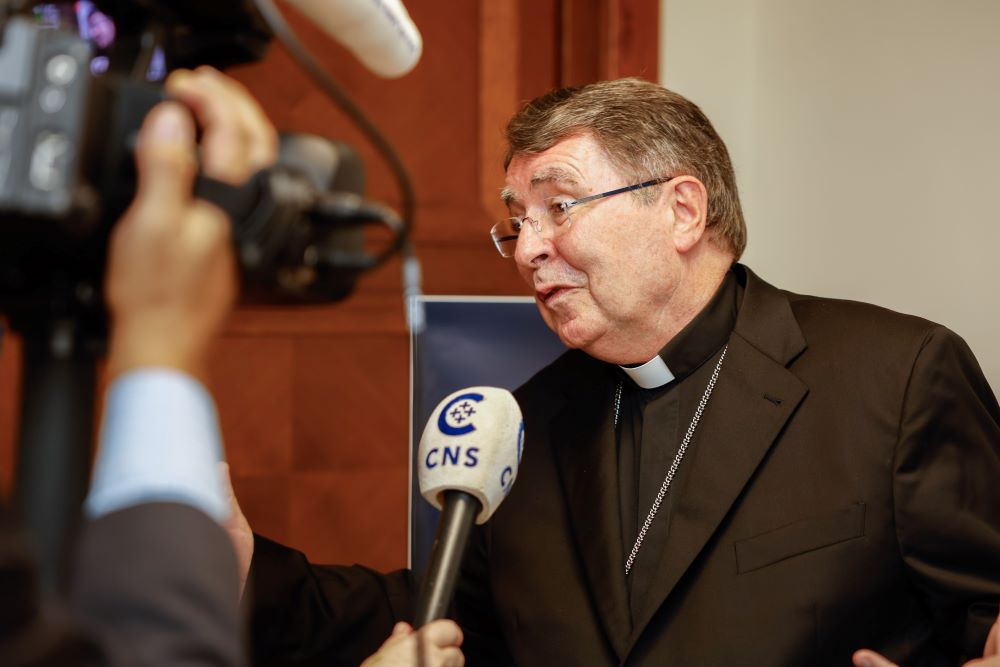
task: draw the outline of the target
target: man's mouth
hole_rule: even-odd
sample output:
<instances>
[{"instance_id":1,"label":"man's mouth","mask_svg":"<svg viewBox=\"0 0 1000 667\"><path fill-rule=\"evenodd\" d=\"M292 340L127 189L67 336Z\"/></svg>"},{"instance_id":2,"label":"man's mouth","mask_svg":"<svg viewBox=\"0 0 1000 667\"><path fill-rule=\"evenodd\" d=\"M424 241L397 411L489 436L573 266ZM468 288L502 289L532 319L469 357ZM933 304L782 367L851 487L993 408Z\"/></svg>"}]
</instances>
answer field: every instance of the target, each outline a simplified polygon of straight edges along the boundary
<instances>
[{"instance_id":1,"label":"man's mouth","mask_svg":"<svg viewBox=\"0 0 1000 667\"><path fill-rule=\"evenodd\" d=\"M537 298L543 303L547 304L560 295L568 291L573 288L567 286L551 286L536 291Z\"/></svg>"}]
</instances>

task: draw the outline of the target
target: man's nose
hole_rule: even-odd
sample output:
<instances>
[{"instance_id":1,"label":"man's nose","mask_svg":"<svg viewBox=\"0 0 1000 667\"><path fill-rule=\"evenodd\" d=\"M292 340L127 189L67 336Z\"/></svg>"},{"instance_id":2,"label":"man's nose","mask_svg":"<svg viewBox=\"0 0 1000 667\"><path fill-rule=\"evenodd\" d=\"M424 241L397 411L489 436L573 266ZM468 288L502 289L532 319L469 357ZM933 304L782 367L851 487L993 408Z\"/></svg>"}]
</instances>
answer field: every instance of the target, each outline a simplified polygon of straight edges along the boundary
<instances>
[{"instance_id":1,"label":"man's nose","mask_svg":"<svg viewBox=\"0 0 1000 667\"><path fill-rule=\"evenodd\" d=\"M514 256L516 262L521 266L527 268L535 268L555 254L551 231L544 223L540 227L542 231L536 231L536 223L527 220L519 233Z\"/></svg>"}]
</instances>

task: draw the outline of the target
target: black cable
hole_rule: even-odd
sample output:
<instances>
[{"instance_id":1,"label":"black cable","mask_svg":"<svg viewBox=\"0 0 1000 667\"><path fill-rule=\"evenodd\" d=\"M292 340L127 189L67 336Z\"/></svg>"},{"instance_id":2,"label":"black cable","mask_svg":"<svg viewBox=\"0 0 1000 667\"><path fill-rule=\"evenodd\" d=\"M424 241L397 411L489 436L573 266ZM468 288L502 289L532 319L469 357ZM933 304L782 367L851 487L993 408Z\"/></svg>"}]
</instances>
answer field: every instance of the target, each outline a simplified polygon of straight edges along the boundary
<instances>
[{"instance_id":1,"label":"black cable","mask_svg":"<svg viewBox=\"0 0 1000 667\"><path fill-rule=\"evenodd\" d=\"M390 231L397 238L405 232L404 224L391 207L378 202L367 200L352 193L321 193L311 209L310 219L314 221L328 223L334 226L342 226L346 223L352 225L366 226L375 223L379 223Z\"/></svg>"},{"instance_id":2,"label":"black cable","mask_svg":"<svg viewBox=\"0 0 1000 667\"><path fill-rule=\"evenodd\" d=\"M405 167L393 147L348 95L337 85L329 74L302 43L271 0L254 0L255 5L271 31L291 55L325 93L365 135L390 168L397 182L401 197L403 226L394 243L376 257L373 266L381 265L398 251L409 245L407 241L413 224L415 201L412 185Z\"/></svg>"}]
</instances>

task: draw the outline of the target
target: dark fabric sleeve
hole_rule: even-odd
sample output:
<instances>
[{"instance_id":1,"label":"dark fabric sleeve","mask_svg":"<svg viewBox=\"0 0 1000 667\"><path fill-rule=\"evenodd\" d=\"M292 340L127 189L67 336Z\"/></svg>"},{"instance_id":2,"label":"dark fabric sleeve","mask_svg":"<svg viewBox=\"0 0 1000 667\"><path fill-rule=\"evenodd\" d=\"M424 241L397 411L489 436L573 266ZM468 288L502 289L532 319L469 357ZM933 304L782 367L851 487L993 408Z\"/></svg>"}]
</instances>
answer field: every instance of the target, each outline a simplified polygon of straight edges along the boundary
<instances>
[{"instance_id":1,"label":"dark fabric sleeve","mask_svg":"<svg viewBox=\"0 0 1000 667\"><path fill-rule=\"evenodd\" d=\"M251 643L255 664L259 666L292 665L356 666L377 650L388 637L394 624L399 621L411 622L414 614L414 581L408 569L384 575L361 566L327 566L310 564L304 554L255 534L254 553L248 580L249 584L245 602L251 609Z\"/></svg>"},{"instance_id":2,"label":"dark fabric sleeve","mask_svg":"<svg viewBox=\"0 0 1000 667\"><path fill-rule=\"evenodd\" d=\"M905 396L894 466L895 515L901 554L931 611L938 640L969 657L981 656L985 639L996 616L1000 594L1000 408L970 349L956 334L942 327L929 332L915 361Z\"/></svg>"},{"instance_id":3,"label":"dark fabric sleeve","mask_svg":"<svg viewBox=\"0 0 1000 667\"><path fill-rule=\"evenodd\" d=\"M470 544L463 562L461 575L457 587L454 609L454 617L462 628L464 636L462 649L468 667L499 666L514 665L513 661L508 652L496 612L490 583L488 562L490 541L490 529L487 525L475 527L470 538Z\"/></svg>"},{"instance_id":4,"label":"dark fabric sleeve","mask_svg":"<svg viewBox=\"0 0 1000 667\"><path fill-rule=\"evenodd\" d=\"M75 620L100 643L110 665L145 665L233 666L245 664L239 614L237 565L232 545L224 530L204 513L189 506L175 503L149 503L114 512L83 526L68 604Z\"/></svg>"}]
</instances>

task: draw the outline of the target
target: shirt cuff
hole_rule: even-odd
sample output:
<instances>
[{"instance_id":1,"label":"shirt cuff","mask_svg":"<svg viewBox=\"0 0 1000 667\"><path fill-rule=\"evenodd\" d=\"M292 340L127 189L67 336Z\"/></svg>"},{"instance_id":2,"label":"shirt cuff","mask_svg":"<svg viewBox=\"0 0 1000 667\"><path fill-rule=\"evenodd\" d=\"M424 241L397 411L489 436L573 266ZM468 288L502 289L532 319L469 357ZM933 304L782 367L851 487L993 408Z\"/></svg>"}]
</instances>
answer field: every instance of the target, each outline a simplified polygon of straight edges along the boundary
<instances>
[{"instance_id":1,"label":"shirt cuff","mask_svg":"<svg viewBox=\"0 0 1000 667\"><path fill-rule=\"evenodd\" d=\"M107 391L100 441L90 491L84 506L85 515L93 519L127 507L150 502L176 502L196 507L220 523L228 519L230 510L227 493L223 487L218 464L223 458L221 435L212 396L200 383L184 373L164 368L146 368L117 377Z\"/></svg>"}]
</instances>

